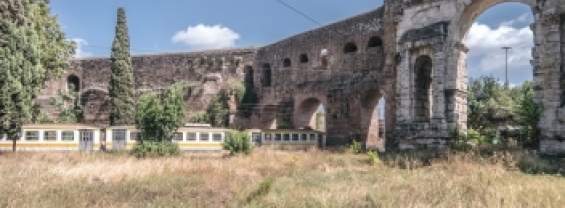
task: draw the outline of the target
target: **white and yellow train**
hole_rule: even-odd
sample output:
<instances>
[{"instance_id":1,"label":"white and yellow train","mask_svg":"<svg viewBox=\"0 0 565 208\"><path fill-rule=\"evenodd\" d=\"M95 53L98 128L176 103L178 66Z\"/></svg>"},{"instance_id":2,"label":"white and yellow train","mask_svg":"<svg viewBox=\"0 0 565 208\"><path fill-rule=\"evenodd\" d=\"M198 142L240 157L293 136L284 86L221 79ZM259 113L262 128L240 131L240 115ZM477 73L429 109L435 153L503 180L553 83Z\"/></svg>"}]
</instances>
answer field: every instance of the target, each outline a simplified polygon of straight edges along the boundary
<instances>
[{"instance_id":1,"label":"white and yellow train","mask_svg":"<svg viewBox=\"0 0 565 208\"><path fill-rule=\"evenodd\" d=\"M68 151L77 150L89 151L92 150L101 150L103 145L108 150L124 150L132 149L137 141L140 130L133 126L114 126L103 128L77 124L31 124L23 126L22 133L16 142L16 149L27 151L60 150ZM325 134L319 131L307 130L265 129L249 129L247 130L255 146L259 148L276 149L312 149L324 146L325 140ZM229 129L221 128L215 128L205 125L193 125L178 128L171 141L178 144L181 150L190 151L217 151L222 150L226 135ZM13 141L7 138L3 135L0 139L0 150L12 150Z\"/></svg>"}]
</instances>

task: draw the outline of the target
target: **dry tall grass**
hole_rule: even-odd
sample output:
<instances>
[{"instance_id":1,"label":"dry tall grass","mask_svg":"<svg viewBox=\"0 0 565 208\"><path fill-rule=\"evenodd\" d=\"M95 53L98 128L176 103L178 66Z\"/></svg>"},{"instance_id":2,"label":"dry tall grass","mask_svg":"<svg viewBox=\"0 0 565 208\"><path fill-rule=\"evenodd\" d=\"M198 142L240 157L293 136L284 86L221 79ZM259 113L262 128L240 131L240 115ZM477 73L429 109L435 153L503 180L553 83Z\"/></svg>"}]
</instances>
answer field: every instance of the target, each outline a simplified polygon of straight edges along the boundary
<instances>
[{"instance_id":1,"label":"dry tall grass","mask_svg":"<svg viewBox=\"0 0 565 208\"><path fill-rule=\"evenodd\" d=\"M5 207L205 207L423 207L562 207L565 202L565 177L558 175L530 175L519 170L529 165L538 169L539 158L511 153L496 153L488 157L470 153L460 154L434 154L432 158L422 160L423 156L393 154L383 157L383 163L371 166L367 161L368 157L362 154L358 155L320 152L269 152L257 151L248 157L226 157L222 154L186 154L178 158L154 159L137 159L123 155L99 153L4 153L0 155L0 206Z\"/></svg>"}]
</instances>

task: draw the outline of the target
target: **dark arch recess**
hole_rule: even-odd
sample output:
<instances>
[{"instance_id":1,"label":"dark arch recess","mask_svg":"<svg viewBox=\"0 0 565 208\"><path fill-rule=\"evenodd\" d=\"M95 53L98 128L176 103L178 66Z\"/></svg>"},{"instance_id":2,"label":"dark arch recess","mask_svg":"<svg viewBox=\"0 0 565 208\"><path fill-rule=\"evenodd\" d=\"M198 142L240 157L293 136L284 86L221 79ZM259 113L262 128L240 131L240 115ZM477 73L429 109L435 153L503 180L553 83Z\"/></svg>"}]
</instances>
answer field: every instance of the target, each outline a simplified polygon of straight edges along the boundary
<instances>
[{"instance_id":1,"label":"dark arch recess","mask_svg":"<svg viewBox=\"0 0 565 208\"><path fill-rule=\"evenodd\" d=\"M344 46L344 53L353 53L357 52L358 49L355 43L350 42L348 43Z\"/></svg>"}]
</instances>

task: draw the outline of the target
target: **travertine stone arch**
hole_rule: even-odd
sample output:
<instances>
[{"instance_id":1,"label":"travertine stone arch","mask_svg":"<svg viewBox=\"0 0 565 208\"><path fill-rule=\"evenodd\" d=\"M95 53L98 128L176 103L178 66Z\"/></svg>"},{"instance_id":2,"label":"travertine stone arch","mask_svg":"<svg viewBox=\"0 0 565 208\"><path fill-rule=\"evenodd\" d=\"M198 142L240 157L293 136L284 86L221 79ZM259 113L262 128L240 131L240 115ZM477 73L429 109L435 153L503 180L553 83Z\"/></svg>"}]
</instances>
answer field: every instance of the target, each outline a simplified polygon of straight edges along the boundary
<instances>
[{"instance_id":1,"label":"travertine stone arch","mask_svg":"<svg viewBox=\"0 0 565 208\"><path fill-rule=\"evenodd\" d=\"M468 49L463 43L471 26L478 16L488 9L498 4L506 2L514 2L523 3L531 7L535 20L531 27L535 37L535 48L532 49L534 82L537 102L544 107L544 114L547 118L542 119L539 126L550 131L546 136L556 135L555 114L559 107L555 101L561 96L554 93L562 91L557 85L559 76L546 76L553 71L558 71L560 62L562 63L562 52L555 50L554 46L561 44L558 27L563 21L545 21L556 14L561 15L565 12L561 1L555 0L538 1L534 0L457 0L453 1L443 0L437 1L403 1L402 6L402 14L398 19L398 23L396 31L398 52L397 77L397 89L398 99L396 135L402 141L399 148L412 148L424 146L433 146L444 143L433 139L448 138L447 132L450 127L459 126L466 130L467 118L467 71L466 62ZM432 110L430 122L419 122L410 110L414 108L415 79L410 71L414 66L417 57L422 48L429 48L433 50L429 55L433 62L432 79ZM427 139L424 143L414 142L414 139ZM548 26L544 22L551 22Z\"/></svg>"}]
</instances>

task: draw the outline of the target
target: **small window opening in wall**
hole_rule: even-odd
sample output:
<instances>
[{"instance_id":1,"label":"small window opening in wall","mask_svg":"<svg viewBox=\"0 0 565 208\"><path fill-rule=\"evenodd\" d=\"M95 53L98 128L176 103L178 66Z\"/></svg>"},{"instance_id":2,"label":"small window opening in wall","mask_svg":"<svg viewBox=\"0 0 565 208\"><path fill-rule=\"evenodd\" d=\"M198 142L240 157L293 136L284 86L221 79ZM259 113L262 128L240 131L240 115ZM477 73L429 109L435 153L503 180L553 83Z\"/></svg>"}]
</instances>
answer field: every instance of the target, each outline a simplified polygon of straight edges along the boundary
<instances>
[{"instance_id":1,"label":"small window opening in wall","mask_svg":"<svg viewBox=\"0 0 565 208\"><path fill-rule=\"evenodd\" d=\"M290 67L291 66L291 62L290 59L286 58L285 60L284 58L283 65L285 67Z\"/></svg>"},{"instance_id":2,"label":"small window opening in wall","mask_svg":"<svg viewBox=\"0 0 565 208\"><path fill-rule=\"evenodd\" d=\"M305 54L301 54L300 57L300 63L308 63L309 60L307 55Z\"/></svg>"},{"instance_id":3,"label":"small window opening in wall","mask_svg":"<svg viewBox=\"0 0 565 208\"><path fill-rule=\"evenodd\" d=\"M78 77L74 75L71 75L67 77L67 90L70 92L78 92L79 90L80 85L80 81Z\"/></svg>"},{"instance_id":4,"label":"small window opening in wall","mask_svg":"<svg viewBox=\"0 0 565 208\"><path fill-rule=\"evenodd\" d=\"M347 43L344 48L344 53L353 53L357 52L357 46L353 43L349 42L351 43Z\"/></svg>"},{"instance_id":5,"label":"small window opening in wall","mask_svg":"<svg viewBox=\"0 0 565 208\"><path fill-rule=\"evenodd\" d=\"M367 47L369 48L382 47L382 41L379 37L375 36L371 38L368 43Z\"/></svg>"}]
</instances>

